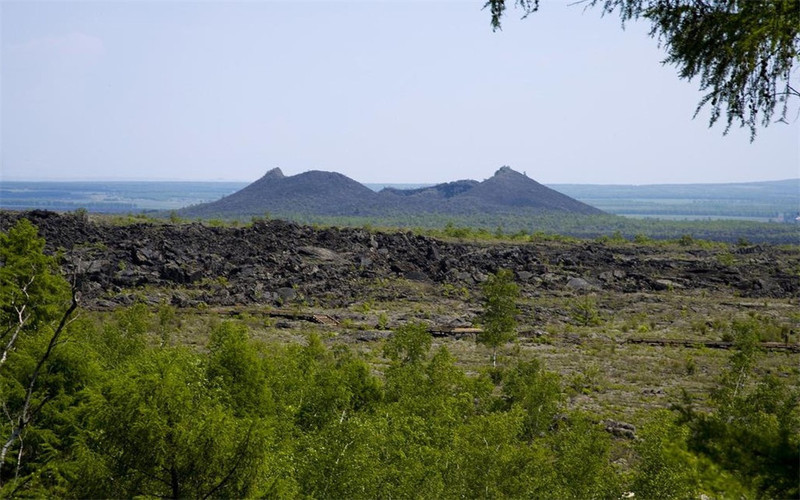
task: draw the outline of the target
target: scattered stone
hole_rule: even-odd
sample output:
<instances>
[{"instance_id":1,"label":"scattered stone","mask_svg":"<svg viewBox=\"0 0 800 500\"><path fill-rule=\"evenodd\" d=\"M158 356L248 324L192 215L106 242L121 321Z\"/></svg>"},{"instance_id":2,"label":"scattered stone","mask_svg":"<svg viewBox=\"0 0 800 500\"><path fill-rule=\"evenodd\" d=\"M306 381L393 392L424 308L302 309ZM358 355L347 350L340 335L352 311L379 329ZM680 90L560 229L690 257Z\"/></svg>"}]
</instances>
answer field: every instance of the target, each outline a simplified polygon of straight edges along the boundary
<instances>
[{"instance_id":1,"label":"scattered stone","mask_svg":"<svg viewBox=\"0 0 800 500\"><path fill-rule=\"evenodd\" d=\"M468 272L457 272L456 274L456 278L461 281L472 282L474 282L472 275Z\"/></svg>"},{"instance_id":2,"label":"scattered stone","mask_svg":"<svg viewBox=\"0 0 800 500\"><path fill-rule=\"evenodd\" d=\"M289 302L297 297L297 292L294 288L284 287L280 287L276 292L278 299L284 302Z\"/></svg>"},{"instance_id":3,"label":"scattered stone","mask_svg":"<svg viewBox=\"0 0 800 500\"><path fill-rule=\"evenodd\" d=\"M591 284L586 280L582 278L576 277L572 277L574 278L570 278L566 285L569 288L576 290L591 290L597 288Z\"/></svg>"},{"instance_id":4,"label":"scattered stone","mask_svg":"<svg viewBox=\"0 0 800 500\"><path fill-rule=\"evenodd\" d=\"M605 427L605 430L615 436L630 439L636 439L636 429L634 425L624 422L617 421L608 419L601 422Z\"/></svg>"},{"instance_id":5,"label":"scattered stone","mask_svg":"<svg viewBox=\"0 0 800 500\"><path fill-rule=\"evenodd\" d=\"M421 272L416 271L412 271L404 274L404 278L414 281L429 281L428 276Z\"/></svg>"},{"instance_id":6,"label":"scattered stone","mask_svg":"<svg viewBox=\"0 0 800 500\"><path fill-rule=\"evenodd\" d=\"M533 277L533 273L526 271L521 271L517 272L517 279L522 282L527 282Z\"/></svg>"},{"instance_id":7,"label":"scattered stone","mask_svg":"<svg viewBox=\"0 0 800 500\"><path fill-rule=\"evenodd\" d=\"M298 252L302 255L311 257L325 261L332 261L341 260L341 257L335 252L328 249L319 247L304 246L298 248Z\"/></svg>"},{"instance_id":8,"label":"scattered stone","mask_svg":"<svg viewBox=\"0 0 800 500\"><path fill-rule=\"evenodd\" d=\"M653 289L658 291L671 290L681 288L683 288L682 285L670 280L666 279L657 279L653 281Z\"/></svg>"},{"instance_id":9,"label":"scattered stone","mask_svg":"<svg viewBox=\"0 0 800 500\"><path fill-rule=\"evenodd\" d=\"M392 333L388 331L381 331L377 330L375 331L364 331L357 333L354 337L356 341L363 342L371 342L388 338Z\"/></svg>"},{"instance_id":10,"label":"scattered stone","mask_svg":"<svg viewBox=\"0 0 800 500\"><path fill-rule=\"evenodd\" d=\"M536 329L528 330L519 332L519 336L523 338L540 338L548 335L544 330Z\"/></svg>"}]
</instances>

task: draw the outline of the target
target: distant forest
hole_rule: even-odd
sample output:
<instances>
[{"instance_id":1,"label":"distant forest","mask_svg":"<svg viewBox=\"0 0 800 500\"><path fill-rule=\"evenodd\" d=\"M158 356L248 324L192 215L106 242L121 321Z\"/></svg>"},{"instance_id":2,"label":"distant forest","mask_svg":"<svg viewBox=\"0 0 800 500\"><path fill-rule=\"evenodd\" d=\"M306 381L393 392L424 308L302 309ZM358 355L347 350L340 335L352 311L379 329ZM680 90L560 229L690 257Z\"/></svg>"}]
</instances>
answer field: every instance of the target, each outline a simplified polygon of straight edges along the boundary
<instances>
[{"instance_id":1,"label":"distant forest","mask_svg":"<svg viewBox=\"0 0 800 500\"><path fill-rule=\"evenodd\" d=\"M732 218L762 221L792 222L800 209L800 178L779 181L721 184L681 184L659 185L590 185L568 184L549 186L554 189L610 213L629 216L684 219L719 218Z\"/></svg>"},{"instance_id":2,"label":"distant forest","mask_svg":"<svg viewBox=\"0 0 800 500\"><path fill-rule=\"evenodd\" d=\"M623 217L614 215L536 214L497 214L489 216L443 216L428 214L420 216L376 217L330 217L295 216L287 218L305 224L383 228L403 228L434 236L447 236L471 239L534 239L538 237L567 237L583 239L607 238L641 242L652 240L705 240L730 243L796 244L800 242L797 223L771 223L742 220L663 220ZM211 219L212 224L225 222Z\"/></svg>"},{"instance_id":3,"label":"distant forest","mask_svg":"<svg viewBox=\"0 0 800 500\"><path fill-rule=\"evenodd\" d=\"M797 243L800 179L779 181L727 184L645 185L550 185L554 189L614 215L589 216L524 214L449 216L426 215L422 216L406 215L391 217L316 217L287 214L263 214L264 217L283 217L307 223L362 226L416 228L427 230L461 228L505 234L557 234L582 238L611 237L669 239L690 235L694 238L733 242L744 239L756 243ZM169 217L171 211L189 205L217 200L246 186L243 182L4 182L0 186L0 208L17 210L36 208L70 212L82 208L94 213L122 214L154 217ZM376 191L387 185L366 185Z\"/></svg>"}]
</instances>

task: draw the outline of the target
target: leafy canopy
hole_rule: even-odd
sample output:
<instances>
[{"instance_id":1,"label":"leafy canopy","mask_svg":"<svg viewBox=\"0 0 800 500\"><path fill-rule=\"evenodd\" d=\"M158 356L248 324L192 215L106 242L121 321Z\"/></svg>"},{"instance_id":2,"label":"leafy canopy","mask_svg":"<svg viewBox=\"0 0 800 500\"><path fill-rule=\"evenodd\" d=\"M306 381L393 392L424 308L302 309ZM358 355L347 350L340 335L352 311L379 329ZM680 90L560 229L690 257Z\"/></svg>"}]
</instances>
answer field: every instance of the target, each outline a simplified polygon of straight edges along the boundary
<instances>
[{"instance_id":1,"label":"leafy canopy","mask_svg":"<svg viewBox=\"0 0 800 500\"><path fill-rule=\"evenodd\" d=\"M780 121L787 121L789 98L800 98L800 91L792 71L800 52L800 0L583 0L587 6L599 6L603 14L617 13L624 22L643 18L651 23L650 35L658 39L668 52L664 63L676 66L680 77L689 80L699 78L700 90L704 92L694 116L706 105L711 106L710 127L724 115L726 134L734 123L750 129L752 141L758 126L768 127L777 109ZM499 30L506 7L506 0L490 0L484 5L490 9L492 27ZM540 0L515 0L514 5L522 9L524 17L538 10Z\"/></svg>"},{"instance_id":2,"label":"leafy canopy","mask_svg":"<svg viewBox=\"0 0 800 500\"><path fill-rule=\"evenodd\" d=\"M69 285L60 274L56 259L44 253L45 240L39 237L37 228L27 219L21 219L6 233L0 233L0 318L5 332L24 320L25 329L35 330L43 324L60 316L62 304L69 299Z\"/></svg>"}]
</instances>

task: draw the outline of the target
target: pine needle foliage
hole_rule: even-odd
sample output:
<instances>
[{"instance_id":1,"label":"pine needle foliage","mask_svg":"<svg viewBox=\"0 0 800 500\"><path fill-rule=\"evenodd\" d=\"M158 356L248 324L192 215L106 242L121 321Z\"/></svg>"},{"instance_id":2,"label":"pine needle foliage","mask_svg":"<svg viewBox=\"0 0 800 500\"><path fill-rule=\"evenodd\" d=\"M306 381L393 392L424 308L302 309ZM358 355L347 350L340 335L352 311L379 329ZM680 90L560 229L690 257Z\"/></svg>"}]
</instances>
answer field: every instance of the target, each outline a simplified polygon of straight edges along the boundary
<instances>
[{"instance_id":1,"label":"pine needle foliage","mask_svg":"<svg viewBox=\"0 0 800 500\"><path fill-rule=\"evenodd\" d=\"M799 77L792 71L800 53L800 0L590 0L583 3L588 7L599 7L603 14L618 14L623 22L644 19L651 24L650 35L658 40L667 53L663 63L677 67L679 77L688 80L699 79L700 90L704 93L695 111L695 117L705 106L710 109L709 127L722 120L725 135L734 124L749 129L752 142L759 126L767 127L778 113L778 121L787 122L790 99L800 97ZM489 0L484 6L490 10L492 29L499 30L506 7L506 0ZM524 17L538 10L538 0L515 0L514 5L522 10Z\"/></svg>"}]
</instances>

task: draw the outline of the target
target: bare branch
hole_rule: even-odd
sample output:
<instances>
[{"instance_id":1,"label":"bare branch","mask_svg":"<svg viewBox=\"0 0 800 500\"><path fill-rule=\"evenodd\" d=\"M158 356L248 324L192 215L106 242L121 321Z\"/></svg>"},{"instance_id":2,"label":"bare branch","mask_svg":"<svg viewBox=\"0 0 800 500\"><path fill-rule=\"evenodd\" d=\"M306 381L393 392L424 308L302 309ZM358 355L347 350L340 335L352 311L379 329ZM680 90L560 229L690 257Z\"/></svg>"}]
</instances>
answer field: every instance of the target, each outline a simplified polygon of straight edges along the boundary
<instances>
[{"instance_id":1,"label":"bare branch","mask_svg":"<svg viewBox=\"0 0 800 500\"><path fill-rule=\"evenodd\" d=\"M15 308L17 313L18 319L14 332L9 340L4 347L2 354L0 357L0 368L6 362L8 354L13 348L19 334L26 323L30 316L23 316L27 305L25 305L20 308Z\"/></svg>"},{"instance_id":2,"label":"bare branch","mask_svg":"<svg viewBox=\"0 0 800 500\"><path fill-rule=\"evenodd\" d=\"M5 463L6 456L11 447L18 441L21 441L22 434L32 419L43 407L50 399L50 397L44 397L42 401L31 412L31 406L37 382L40 374L46 362L49 360L53 350L57 344L61 335L66 327L70 322L71 317L78 305L78 297L77 292L73 287L71 304L62 316L57 328L53 333L46 349L40 358L31 375L22 407L15 426L12 418L12 432L0 451L0 474Z\"/></svg>"},{"instance_id":3,"label":"bare branch","mask_svg":"<svg viewBox=\"0 0 800 500\"><path fill-rule=\"evenodd\" d=\"M21 468L23 452L24 448L24 441L22 437L20 437L19 442L19 447L15 472L14 481L18 480Z\"/></svg>"},{"instance_id":4,"label":"bare branch","mask_svg":"<svg viewBox=\"0 0 800 500\"><path fill-rule=\"evenodd\" d=\"M247 434L241 444L238 451L235 463L226 475L220 482L205 495L203 497L204 500L210 498L232 478L234 474L241 464L246 454L246 450L249 445L254 425L254 422L248 429Z\"/></svg>"}]
</instances>

